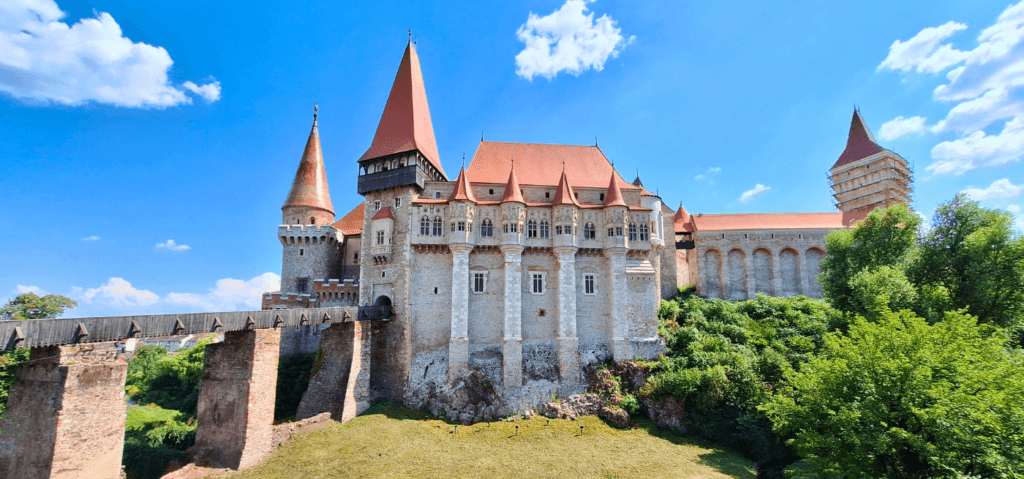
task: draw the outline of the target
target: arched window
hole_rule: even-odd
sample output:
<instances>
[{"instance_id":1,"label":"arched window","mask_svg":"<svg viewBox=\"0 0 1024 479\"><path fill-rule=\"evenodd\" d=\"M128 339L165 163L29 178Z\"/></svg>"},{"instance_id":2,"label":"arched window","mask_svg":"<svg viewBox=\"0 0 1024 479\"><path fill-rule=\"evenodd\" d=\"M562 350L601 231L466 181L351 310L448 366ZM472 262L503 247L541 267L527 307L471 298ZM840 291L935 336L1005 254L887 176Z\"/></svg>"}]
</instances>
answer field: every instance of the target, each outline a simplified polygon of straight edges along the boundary
<instances>
[{"instance_id":1,"label":"arched window","mask_svg":"<svg viewBox=\"0 0 1024 479\"><path fill-rule=\"evenodd\" d=\"M588 240L592 240L596 239L596 228L592 222L587 222L584 228L584 239Z\"/></svg>"},{"instance_id":2,"label":"arched window","mask_svg":"<svg viewBox=\"0 0 1024 479\"><path fill-rule=\"evenodd\" d=\"M628 236L630 241L633 241L637 240L637 227L635 223L630 223L628 227Z\"/></svg>"},{"instance_id":3,"label":"arched window","mask_svg":"<svg viewBox=\"0 0 1024 479\"><path fill-rule=\"evenodd\" d=\"M535 220L531 219L528 222L528 238L536 238L537 236L537 225Z\"/></svg>"},{"instance_id":4,"label":"arched window","mask_svg":"<svg viewBox=\"0 0 1024 479\"><path fill-rule=\"evenodd\" d=\"M639 237L640 241L649 241L649 232L647 224L641 224L639 228Z\"/></svg>"},{"instance_id":5,"label":"arched window","mask_svg":"<svg viewBox=\"0 0 1024 479\"><path fill-rule=\"evenodd\" d=\"M311 224L315 225L316 223L316 218L314 217L310 217L309 224Z\"/></svg>"},{"instance_id":6,"label":"arched window","mask_svg":"<svg viewBox=\"0 0 1024 479\"><path fill-rule=\"evenodd\" d=\"M482 223L480 228L482 237L493 237L493 225L490 219L484 219Z\"/></svg>"},{"instance_id":7,"label":"arched window","mask_svg":"<svg viewBox=\"0 0 1024 479\"><path fill-rule=\"evenodd\" d=\"M542 220L540 223L540 238L547 238L550 236L549 231L549 224L547 220Z\"/></svg>"},{"instance_id":8,"label":"arched window","mask_svg":"<svg viewBox=\"0 0 1024 479\"><path fill-rule=\"evenodd\" d=\"M443 235L443 228L441 219L439 216L434 218L433 223L432 234L435 236L439 236Z\"/></svg>"},{"instance_id":9,"label":"arched window","mask_svg":"<svg viewBox=\"0 0 1024 479\"><path fill-rule=\"evenodd\" d=\"M431 228L430 220L427 216L421 217L420 228L420 236L426 236L430 235L430 226Z\"/></svg>"}]
</instances>

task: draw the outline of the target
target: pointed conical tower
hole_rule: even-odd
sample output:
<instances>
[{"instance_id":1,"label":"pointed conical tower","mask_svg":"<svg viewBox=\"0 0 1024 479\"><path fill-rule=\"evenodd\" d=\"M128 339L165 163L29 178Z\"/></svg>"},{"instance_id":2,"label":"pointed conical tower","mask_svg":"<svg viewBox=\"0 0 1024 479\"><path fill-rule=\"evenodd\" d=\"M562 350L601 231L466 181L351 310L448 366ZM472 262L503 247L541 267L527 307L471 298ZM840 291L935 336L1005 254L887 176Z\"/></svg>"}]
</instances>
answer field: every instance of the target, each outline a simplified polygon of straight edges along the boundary
<instances>
[{"instance_id":1,"label":"pointed conical tower","mask_svg":"<svg viewBox=\"0 0 1024 479\"><path fill-rule=\"evenodd\" d=\"M628 208L624 200L616 177L616 173L613 170L605 196L603 207L605 218L605 224L608 230L605 242L605 248L624 248L628 247L625 237L628 220Z\"/></svg>"},{"instance_id":2,"label":"pointed conical tower","mask_svg":"<svg viewBox=\"0 0 1024 479\"><path fill-rule=\"evenodd\" d=\"M301 158L289 193L282 207L282 224L331 224L334 220L334 212L330 197L318 130L316 109L315 107L313 124L303 154Z\"/></svg>"},{"instance_id":3,"label":"pointed conical tower","mask_svg":"<svg viewBox=\"0 0 1024 479\"><path fill-rule=\"evenodd\" d=\"M502 222L502 244L521 244L526 214L526 204L515 173L513 161L501 200Z\"/></svg>"},{"instance_id":4,"label":"pointed conical tower","mask_svg":"<svg viewBox=\"0 0 1024 479\"><path fill-rule=\"evenodd\" d=\"M563 170L556 192L553 204L552 216L554 227L553 245L556 251L561 247L573 247L571 252L575 255L575 249L577 245L576 236L578 232L579 212L579 204L570 185L566 174ZM584 237L588 237L591 233L584 231ZM592 234L596 239L596 229Z\"/></svg>"},{"instance_id":5,"label":"pointed conical tower","mask_svg":"<svg viewBox=\"0 0 1024 479\"><path fill-rule=\"evenodd\" d=\"M886 207L896 203L910 203L913 186L912 172L907 161L893 152L878 145L859 111L855 109L853 113L846 148L830 170L829 178L836 207L844 213L861 212L865 214L878 207Z\"/></svg>"},{"instance_id":6,"label":"pointed conical tower","mask_svg":"<svg viewBox=\"0 0 1024 479\"><path fill-rule=\"evenodd\" d=\"M472 190L464 166L460 171L451 194L448 199L449 207L449 220L453 223L448 243L457 243L474 244L473 221L476 216L476 208L477 200Z\"/></svg>"}]
</instances>

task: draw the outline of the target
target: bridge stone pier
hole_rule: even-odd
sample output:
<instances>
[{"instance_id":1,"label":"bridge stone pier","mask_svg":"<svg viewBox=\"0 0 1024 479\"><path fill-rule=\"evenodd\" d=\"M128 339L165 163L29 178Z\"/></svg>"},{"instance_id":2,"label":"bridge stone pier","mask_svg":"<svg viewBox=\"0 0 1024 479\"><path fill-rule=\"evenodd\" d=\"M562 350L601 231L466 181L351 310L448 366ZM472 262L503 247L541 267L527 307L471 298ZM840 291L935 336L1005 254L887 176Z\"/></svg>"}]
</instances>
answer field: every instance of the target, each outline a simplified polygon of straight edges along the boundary
<instances>
[{"instance_id":1,"label":"bridge stone pier","mask_svg":"<svg viewBox=\"0 0 1024 479\"><path fill-rule=\"evenodd\" d=\"M301 409L312 415L330 411L334 419L346 421L369 407L370 325L367 320L390 319L391 310L341 307L218 313L13 321L0 321L0 349L31 347L31 360L18 370L19 382L11 390L8 407L0 427L0 478L91 478L114 479L119 478L127 409L124 394L127 364L113 341L130 338L224 332L224 341L207 346L198 402L196 444L189 452L196 464L241 469L261 461L271 450L281 327L322 325L326 328L321 346L321 366L302 401Z\"/></svg>"}]
</instances>

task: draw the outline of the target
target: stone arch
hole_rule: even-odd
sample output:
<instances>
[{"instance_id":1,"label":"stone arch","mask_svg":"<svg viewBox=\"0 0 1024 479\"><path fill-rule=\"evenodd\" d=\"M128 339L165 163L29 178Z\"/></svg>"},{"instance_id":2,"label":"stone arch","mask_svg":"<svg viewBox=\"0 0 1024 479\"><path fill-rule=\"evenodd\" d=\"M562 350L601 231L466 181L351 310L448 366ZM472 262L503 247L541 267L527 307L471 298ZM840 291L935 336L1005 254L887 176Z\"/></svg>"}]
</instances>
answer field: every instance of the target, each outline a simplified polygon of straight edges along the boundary
<instances>
[{"instance_id":1,"label":"stone arch","mask_svg":"<svg viewBox=\"0 0 1024 479\"><path fill-rule=\"evenodd\" d=\"M377 306L390 306L392 303L390 298L386 295L380 295L375 301L374 305Z\"/></svg>"},{"instance_id":2,"label":"stone arch","mask_svg":"<svg viewBox=\"0 0 1024 479\"><path fill-rule=\"evenodd\" d=\"M720 298L723 296L722 291L722 260L720 251L713 249L707 249L704 254L704 279L705 289L703 292L704 296L711 298Z\"/></svg>"},{"instance_id":3,"label":"stone arch","mask_svg":"<svg viewBox=\"0 0 1024 479\"><path fill-rule=\"evenodd\" d=\"M788 247L781 250L779 255L781 287L780 296L792 296L801 294L801 282L799 254L793 249Z\"/></svg>"},{"instance_id":4,"label":"stone arch","mask_svg":"<svg viewBox=\"0 0 1024 479\"><path fill-rule=\"evenodd\" d=\"M805 274L807 275L810 291L806 294L811 297L819 298L823 296L820 283L817 278L820 271L820 264L826 253L817 247L811 247L805 251Z\"/></svg>"},{"instance_id":5,"label":"stone arch","mask_svg":"<svg viewBox=\"0 0 1024 479\"><path fill-rule=\"evenodd\" d=\"M762 247L754 250L753 255L753 269L752 273L754 277L754 292L773 296L774 292L773 281L774 283L773 258L770 250Z\"/></svg>"},{"instance_id":6,"label":"stone arch","mask_svg":"<svg viewBox=\"0 0 1024 479\"><path fill-rule=\"evenodd\" d=\"M726 299L733 300L742 300L747 299L747 286L746 255L745 251L739 248L734 248L727 253L728 266L727 294Z\"/></svg>"}]
</instances>

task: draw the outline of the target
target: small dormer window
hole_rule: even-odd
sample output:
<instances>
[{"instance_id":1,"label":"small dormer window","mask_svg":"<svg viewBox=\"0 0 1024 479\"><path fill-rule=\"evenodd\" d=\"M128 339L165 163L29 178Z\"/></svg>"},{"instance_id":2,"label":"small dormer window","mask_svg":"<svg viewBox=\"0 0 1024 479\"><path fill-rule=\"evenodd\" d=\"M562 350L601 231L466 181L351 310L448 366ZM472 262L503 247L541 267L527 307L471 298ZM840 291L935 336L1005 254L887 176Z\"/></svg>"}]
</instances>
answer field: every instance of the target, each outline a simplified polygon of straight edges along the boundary
<instances>
[{"instance_id":1,"label":"small dormer window","mask_svg":"<svg viewBox=\"0 0 1024 479\"><path fill-rule=\"evenodd\" d=\"M378 200L374 202L374 209L375 211L379 211L381 207L381 202Z\"/></svg>"},{"instance_id":2,"label":"small dormer window","mask_svg":"<svg viewBox=\"0 0 1024 479\"><path fill-rule=\"evenodd\" d=\"M494 189L489 189L489 194L492 195L494 194Z\"/></svg>"},{"instance_id":3,"label":"small dormer window","mask_svg":"<svg viewBox=\"0 0 1024 479\"><path fill-rule=\"evenodd\" d=\"M605 194L601 193L603 194L600 194L600 201L602 201L602 203L605 199Z\"/></svg>"},{"instance_id":4,"label":"small dormer window","mask_svg":"<svg viewBox=\"0 0 1024 479\"><path fill-rule=\"evenodd\" d=\"M545 192L545 198L550 198L550 192Z\"/></svg>"},{"instance_id":5,"label":"small dormer window","mask_svg":"<svg viewBox=\"0 0 1024 479\"><path fill-rule=\"evenodd\" d=\"M395 198L394 200L394 204L396 208L402 207L401 206L402 202L402 198Z\"/></svg>"},{"instance_id":6,"label":"small dormer window","mask_svg":"<svg viewBox=\"0 0 1024 479\"><path fill-rule=\"evenodd\" d=\"M441 192L436 192L435 195L435 199L440 199L441 197Z\"/></svg>"}]
</instances>

